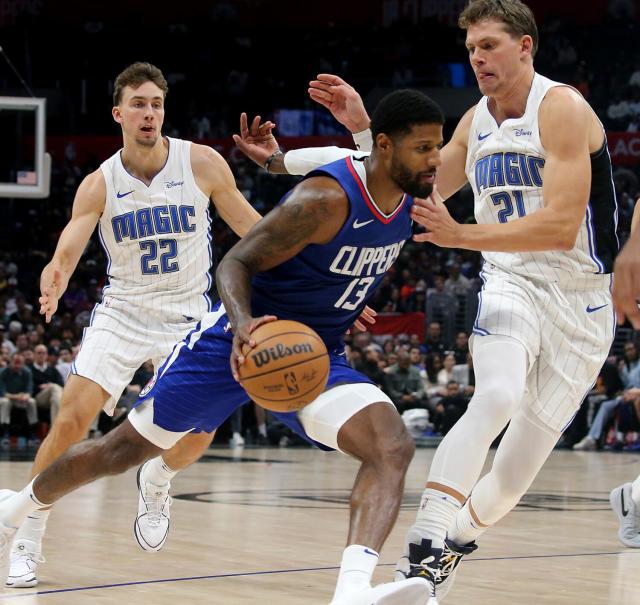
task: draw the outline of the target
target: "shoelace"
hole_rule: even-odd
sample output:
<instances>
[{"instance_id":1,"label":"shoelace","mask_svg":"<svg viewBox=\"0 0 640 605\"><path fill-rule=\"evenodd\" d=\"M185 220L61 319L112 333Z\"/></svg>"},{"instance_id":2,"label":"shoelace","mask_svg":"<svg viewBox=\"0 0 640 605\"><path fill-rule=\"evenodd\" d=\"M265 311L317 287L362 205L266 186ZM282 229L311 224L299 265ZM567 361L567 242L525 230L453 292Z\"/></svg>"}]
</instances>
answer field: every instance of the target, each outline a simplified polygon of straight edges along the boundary
<instances>
[{"instance_id":1,"label":"shoelace","mask_svg":"<svg viewBox=\"0 0 640 605\"><path fill-rule=\"evenodd\" d=\"M146 492L144 498L144 502L147 509L147 519L150 526L157 527L160 525L163 515L164 506L170 506L172 503L172 499L166 491L162 491Z\"/></svg>"},{"instance_id":2,"label":"shoelace","mask_svg":"<svg viewBox=\"0 0 640 605\"><path fill-rule=\"evenodd\" d=\"M440 561L440 565L438 571L438 576L436 582L439 583L443 582L454 570L457 559L461 556L453 552L446 544Z\"/></svg>"},{"instance_id":3,"label":"shoelace","mask_svg":"<svg viewBox=\"0 0 640 605\"><path fill-rule=\"evenodd\" d=\"M428 565L435 562L435 556L429 556L421 561L419 564L410 563L410 568L420 568L422 577L426 577L429 582L431 594L430 597L435 597L435 587L439 580L440 572L439 568Z\"/></svg>"},{"instance_id":4,"label":"shoelace","mask_svg":"<svg viewBox=\"0 0 640 605\"><path fill-rule=\"evenodd\" d=\"M19 560L32 561L39 564L46 561L45 557L40 553L32 553L25 551L20 550L20 551L12 551L12 562Z\"/></svg>"}]
</instances>

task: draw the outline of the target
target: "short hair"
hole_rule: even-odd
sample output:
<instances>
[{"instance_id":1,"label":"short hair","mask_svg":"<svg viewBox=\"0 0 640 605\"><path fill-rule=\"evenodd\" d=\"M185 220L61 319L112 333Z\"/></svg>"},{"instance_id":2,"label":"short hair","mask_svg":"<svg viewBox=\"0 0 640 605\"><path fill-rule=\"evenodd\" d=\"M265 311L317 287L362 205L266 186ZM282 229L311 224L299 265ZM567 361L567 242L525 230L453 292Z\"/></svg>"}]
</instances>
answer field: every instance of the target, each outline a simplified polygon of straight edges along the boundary
<instances>
[{"instance_id":1,"label":"short hair","mask_svg":"<svg viewBox=\"0 0 640 605\"><path fill-rule=\"evenodd\" d=\"M509 34L515 37L530 35L533 41L532 58L537 53L539 39L537 26L532 10L520 0L471 0L459 16L458 23L460 28L466 30L472 25L487 20L494 20L502 23Z\"/></svg>"},{"instance_id":2,"label":"short hair","mask_svg":"<svg viewBox=\"0 0 640 605\"><path fill-rule=\"evenodd\" d=\"M378 104L372 116L370 128L374 142L378 134L384 133L392 138L401 137L409 133L414 125L421 124L444 124L444 115L437 103L420 91L409 89L401 89L386 95Z\"/></svg>"},{"instance_id":3,"label":"short hair","mask_svg":"<svg viewBox=\"0 0 640 605\"><path fill-rule=\"evenodd\" d=\"M119 105L122 99L122 92L126 86L130 86L135 89L146 82L149 81L153 83L163 91L163 96L166 97L168 90L168 84L161 70L155 66L147 62L137 62L132 64L125 69L117 76L114 84L113 99L114 105Z\"/></svg>"}]
</instances>

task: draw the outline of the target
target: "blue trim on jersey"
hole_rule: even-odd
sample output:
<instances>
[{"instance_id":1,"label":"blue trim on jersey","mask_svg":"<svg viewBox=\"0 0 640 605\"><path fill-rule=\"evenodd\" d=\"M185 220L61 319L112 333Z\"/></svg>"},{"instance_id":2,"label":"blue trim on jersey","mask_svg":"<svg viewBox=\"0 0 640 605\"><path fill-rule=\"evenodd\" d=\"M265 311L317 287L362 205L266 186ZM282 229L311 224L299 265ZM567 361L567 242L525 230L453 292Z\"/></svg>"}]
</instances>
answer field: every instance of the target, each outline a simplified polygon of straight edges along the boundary
<instances>
[{"instance_id":1,"label":"blue trim on jersey","mask_svg":"<svg viewBox=\"0 0 640 605\"><path fill-rule=\"evenodd\" d=\"M484 270L482 269L479 275L483 283L478 295L479 302L477 311L472 330L472 333L482 335L484 336L492 334L490 332L480 327L478 323L482 305L482 293L486 285L486 280L484 274Z\"/></svg>"},{"instance_id":2,"label":"blue trim on jersey","mask_svg":"<svg viewBox=\"0 0 640 605\"><path fill-rule=\"evenodd\" d=\"M610 154L605 134L605 147L607 155L608 155L609 163L610 180L611 180L614 203L614 231L617 244L619 251L620 247L620 243L619 238L617 233L618 229L619 215L619 208L615 186L613 181L612 170L612 163Z\"/></svg>"},{"instance_id":3,"label":"blue trim on jersey","mask_svg":"<svg viewBox=\"0 0 640 605\"><path fill-rule=\"evenodd\" d=\"M111 285L110 282L110 271L112 260L108 249L103 237L102 230L100 223L98 223L98 234L101 245L104 251L107 258L106 277L106 282L102 289L102 297L104 297L105 293Z\"/></svg>"},{"instance_id":4,"label":"blue trim on jersey","mask_svg":"<svg viewBox=\"0 0 640 605\"><path fill-rule=\"evenodd\" d=\"M92 326L95 317L95 313L97 309L102 303L96 303L93 308L90 316L90 320L89 324L83 331L83 333L78 351L78 353L81 351L84 341L86 333L86 330ZM76 364L74 359L71 365L71 373L77 374Z\"/></svg>"},{"instance_id":5,"label":"blue trim on jersey","mask_svg":"<svg viewBox=\"0 0 640 605\"><path fill-rule=\"evenodd\" d=\"M209 261L208 270L206 271L207 279L207 290L202 294L207 304L207 311L211 312L213 308L213 304L209 295L210 290L213 282L212 274L213 260L212 239L211 228L212 222L208 205L206 210L207 224L207 229L208 249Z\"/></svg>"},{"instance_id":6,"label":"blue trim on jersey","mask_svg":"<svg viewBox=\"0 0 640 605\"><path fill-rule=\"evenodd\" d=\"M604 273L604 265L600 259L598 258L595 250L594 241L593 213L591 205L591 201L589 200L586 211L586 222L588 238L589 252L591 258L594 262L598 270L596 273L600 274Z\"/></svg>"}]
</instances>

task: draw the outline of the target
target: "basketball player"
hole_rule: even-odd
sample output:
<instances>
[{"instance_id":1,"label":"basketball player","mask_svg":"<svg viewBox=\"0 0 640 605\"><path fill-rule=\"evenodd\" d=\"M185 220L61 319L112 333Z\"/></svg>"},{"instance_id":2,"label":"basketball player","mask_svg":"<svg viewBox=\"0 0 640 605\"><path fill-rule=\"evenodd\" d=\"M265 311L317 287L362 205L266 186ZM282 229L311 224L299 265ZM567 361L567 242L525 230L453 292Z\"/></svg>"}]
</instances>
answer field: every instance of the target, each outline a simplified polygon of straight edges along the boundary
<instances>
[{"instance_id":1,"label":"basketball player","mask_svg":"<svg viewBox=\"0 0 640 605\"><path fill-rule=\"evenodd\" d=\"M616 260L614 267L615 277L613 291L613 300L618 318L618 322L622 325L627 317L636 330L640 329L640 309L638 303L640 296L640 199L638 199L633 214L629 239ZM640 475L631 483L626 483L612 490L610 494L610 503L619 520L619 526L618 537L623 545L633 548L640 548Z\"/></svg>"},{"instance_id":2,"label":"basketball player","mask_svg":"<svg viewBox=\"0 0 640 605\"><path fill-rule=\"evenodd\" d=\"M440 597L446 596L461 556L476 550L475 540L514 507L530 485L596 379L608 353L614 334L615 320L609 288L618 243L616 234L617 208L604 129L592 109L576 90L536 73L532 64L539 40L533 14L520 0L472 0L460 16L460 26L467 31L466 46L483 98L464 115L443 152L435 199L415 202L411 216L429 231L413 238L442 246L482 250L485 262L481 275L483 283L472 343L477 386L467 412L442 441L436 452L415 524L408 533L405 554L398 563L396 577L423 576L438 584ZM354 90L338 77L324 74L311 83L310 95L340 119L346 116L353 127L362 130L366 125L364 109ZM477 225L460 225L452 219L443 203L469 180L474 192ZM490 445L509 422L509 426L494 459L491 471L478 482ZM289 157L270 164L270 171L287 169ZM362 147L366 131L357 134Z\"/></svg>"},{"instance_id":3,"label":"basketball player","mask_svg":"<svg viewBox=\"0 0 640 605\"><path fill-rule=\"evenodd\" d=\"M124 147L83 180L75 198L71 219L62 233L53 257L41 274L41 312L49 323L96 225L108 259L108 285L104 288L102 301L94 309L79 352L63 392L60 413L35 457L32 478L56 460L73 444L81 440L102 407L109 415L137 368L150 358L156 368L170 353L175 343L196 327L198 320L213 307L207 293L211 285L210 269L212 262L209 205L212 199L218 212L238 235L243 236L260 217L238 191L230 169L221 156L208 147L161 136L167 83L159 69L147 63L135 63L123 71L115 80L113 118L122 128ZM212 434L196 433L186 436L169 451L148 462L139 472L140 503L134 536L142 548L149 551L161 549L169 528L169 484L175 473L195 461L210 444ZM36 567L42 560L42 540L50 510L33 511L25 520L16 536L8 587L29 587L37 585Z\"/></svg>"},{"instance_id":4,"label":"basketball player","mask_svg":"<svg viewBox=\"0 0 640 605\"><path fill-rule=\"evenodd\" d=\"M432 191L442 138L442 113L434 102L417 91L397 91L381 101L372 118L371 128L375 143L370 157L342 159L311 173L229 253L218 268L217 283L223 300L174 351L159 371L157 382L142 395L127 421L101 439L74 446L20 492L0 502L0 565L5 559L14 529L28 515L50 504L77 487L106 475L119 473L169 448L192 430L212 431L247 400L247 394L236 381L240 346L250 342L253 329L276 318L300 320L317 331L329 349L331 368L327 390L299 413L275 414L308 441L326 449L338 449L362 462L352 492L350 530L332 605L423 605L429 597L430 584L420 577L373 587L369 586L381 547L396 520L406 471L415 447L392 401L362 374L350 368L344 356L343 333L358 316L411 235L411 195L428 196Z\"/></svg>"}]
</instances>

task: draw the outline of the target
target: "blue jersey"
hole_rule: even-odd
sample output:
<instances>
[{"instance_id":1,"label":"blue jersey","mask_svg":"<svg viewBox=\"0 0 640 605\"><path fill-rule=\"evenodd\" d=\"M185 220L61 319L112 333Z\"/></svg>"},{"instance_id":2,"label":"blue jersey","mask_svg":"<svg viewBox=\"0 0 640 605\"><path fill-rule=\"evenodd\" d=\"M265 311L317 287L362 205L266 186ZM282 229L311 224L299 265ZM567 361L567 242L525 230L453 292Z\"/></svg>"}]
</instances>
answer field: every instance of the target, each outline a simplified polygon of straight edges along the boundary
<instances>
[{"instance_id":1,"label":"blue jersey","mask_svg":"<svg viewBox=\"0 0 640 605\"><path fill-rule=\"evenodd\" d=\"M410 210L414 199L405 194L392 214L385 214L377 207L366 187L366 175L363 160L348 157L329 164L308 174L305 178L316 176L327 176L336 180L344 190L349 202L349 214L341 229L329 244L310 244L294 257L271 270L257 274L252 281L252 309L254 316L273 314L279 318L299 321L313 328L323 339L329 350L342 346L342 336L353 324L393 263L399 255L403 245L413 232Z\"/></svg>"}]
</instances>

